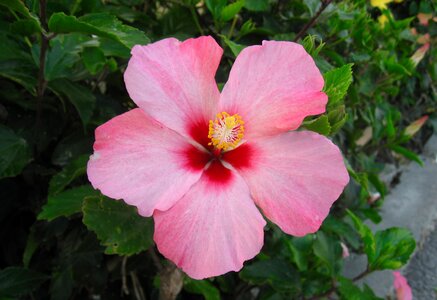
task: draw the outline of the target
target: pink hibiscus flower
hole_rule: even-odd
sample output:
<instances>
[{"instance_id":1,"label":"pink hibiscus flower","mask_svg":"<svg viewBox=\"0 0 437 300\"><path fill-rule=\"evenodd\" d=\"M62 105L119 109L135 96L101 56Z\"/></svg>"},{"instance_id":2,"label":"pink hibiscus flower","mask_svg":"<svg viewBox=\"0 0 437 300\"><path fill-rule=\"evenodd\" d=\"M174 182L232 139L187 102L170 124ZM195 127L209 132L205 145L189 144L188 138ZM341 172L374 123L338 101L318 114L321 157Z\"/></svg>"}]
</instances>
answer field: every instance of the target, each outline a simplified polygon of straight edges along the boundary
<instances>
[{"instance_id":1,"label":"pink hibiscus flower","mask_svg":"<svg viewBox=\"0 0 437 300\"><path fill-rule=\"evenodd\" d=\"M394 271L396 272L393 272L394 280L394 287L396 292L397 300L411 300L413 299L412 295L412 291L405 277L401 275L402 274L398 271Z\"/></svg>"},{"instance_id":2,"label":"pink hibiscus flower","mask_svg":"<svg viewBox=\"0 0 437 300\"><path fill-rule=\"evenodd\" d=\"M289 132L298 128L306 116L324 113L328 97L322 91L324 81L313 60L300 45L290 42L265 41L261 46L246 47L237 58L221 95L214 78L223 51L211 36L181 41L170 38L145 46L135 46L124 77L129 95L139 107L114 118L96 129L94 152L88 164L88 176L93 186L109 197L119 199L137 207L139 214L146 217L153 216L155 224L154 239L160 252L193 278L200 279L240 270L244 262L259 253L263 243L263 229L266 223L257 207L286 233L301 236L317 231L328 214L332 203L338 198L349 179L340 151L328 138L312 132Z\"/></svg>"}]
</instances>

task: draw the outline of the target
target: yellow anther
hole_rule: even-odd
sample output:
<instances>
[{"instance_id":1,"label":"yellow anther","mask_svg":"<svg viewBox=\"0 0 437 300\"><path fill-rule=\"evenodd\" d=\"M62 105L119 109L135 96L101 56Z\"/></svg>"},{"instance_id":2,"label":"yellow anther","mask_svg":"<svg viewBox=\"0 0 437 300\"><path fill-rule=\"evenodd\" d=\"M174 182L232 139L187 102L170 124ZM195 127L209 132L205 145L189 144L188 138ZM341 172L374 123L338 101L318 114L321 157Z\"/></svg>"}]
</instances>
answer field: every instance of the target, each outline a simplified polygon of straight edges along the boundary
<instances>
[{"instance_id":1,"label":"yellow anther","mask_svg":"<svg viewBox=\"0 0 437 300\"><path fill-rule=\"evenodd\" d=\"M209 129L208 138L212 139L209 145L213 145L216 149L223 150L224 151L233 149L238 146L241 141L243 137L244 129L244 123L241 117L237 114L232 115L232 116L225 112L221 112L216 115L216 119L214 121L210 120L209 123Z\"/></svg>"}]
</instances>

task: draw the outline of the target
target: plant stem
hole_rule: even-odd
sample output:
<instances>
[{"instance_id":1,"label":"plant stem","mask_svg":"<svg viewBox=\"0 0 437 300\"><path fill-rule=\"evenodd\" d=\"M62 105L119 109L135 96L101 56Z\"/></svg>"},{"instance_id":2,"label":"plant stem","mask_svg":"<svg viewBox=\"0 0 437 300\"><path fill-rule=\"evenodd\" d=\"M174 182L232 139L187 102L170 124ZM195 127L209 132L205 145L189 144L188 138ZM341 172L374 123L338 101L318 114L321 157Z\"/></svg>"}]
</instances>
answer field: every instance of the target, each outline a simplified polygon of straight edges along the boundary
<instances>
[{"instance_id":1,"label":"plant stem","mask_svg":"<svg viewBox=\"0 0 437 300\"><path fill-rule=\"evenodd\" d=\"M198 30L201 35L204 35L204 32L200 24L196 9L195 8L193 5L189 5L189 8L195 24Z\"/></svg>"},{"instance_id":2,"label":"plant stem","mask_svg":"<svg viewBox=\"0 0 437 300\"><path fill-rule=\"evenodd\" d=\"M126 265L128 257L126 256L124 256L122 262L121 270L122 282L122 287L121 296L123 296L123 294L128 295L129 295L129 290L127 285L126 272Z\"/></svg>"},{"instance_id":3,"label":"plant stem","mask_svg":"<svg viewBox=\"0 0 437 300\"><path fill-rule=\"evenodd\" d=\"M227 36L229 40L230 39L231 39L234 30L238 19L237 15L234 16L236 17L234 17L229 31Z\"/></svg>"},{"instance_id":4,"label":"plant stem","mask_svg":"<svg viewBox=\"0 0 437 300\"><path fill-rule=\"evenodd\" d=\"M355 282L361 279L370 273L372 272L367 268L365 268L367 269L352 279L353 282Z\"/></svg>"},{"instance_id":5,"label":"plant stem","mask_svg":"<svg viewBox=\"0 0 437 300\"><path fill-rule=\"evenodd\" d=\"M134 293L136 300L146 300L146 299L143 288L142 287L139 281L138 277L134 271L131 271L130 274L132 281L134 292Z\"/></svg>"},{"instance_id":6,"label":"plant stem","mask_svg":"<svg viewBox=\"0 0 437 300\"><path fill-rule=\"evenodd\" d=\"M155 266L158 270L158 272L161 272L163 269L164 268L156 252L155 251L154 247L150 247L148 250L149 253Z\"/></svg>"},{"instance_id":7,"label":"plant stem","mask_svg":"<svg viewBox=\"0 0 437 300\"><path fill-rule=\"evenodd\" d=\"M322 0L321 3L322 3L321 6L314 16L312 17L308 23L306 23L304 27L299 32L294 39L294 42L297 42L315 23L318 18L321 14L327 7L332 1L333 0Z\"/></svg>"},{"instance_id":8,"label":"plant stem","mask_svg":"<svg viewBox=\"0 0 437 300\"><path fill-rule=\"evenodd\" d=\"M44 76L45 70L45 66L46 54L48 49L49 39L45 33L48 29L46 18L46 0L39 0L40 16L40 20L43 27L43 31L41 33L41 44L39 60L38 82L37 89L37 104L36 111L37 109L36 122L36 126L35 126L37 137L38 137L39 130L41 123L42 105L42 101L44 93L47 83Z\"/></svg>"},{"instance_id":9,"label":"plant stem","mask_svg":"<svg viewBox=\"0 0 437 300\"><path fill-rule=\"evenodd\" d=\"M43 33L41 36L41 47L40 51L39 64L38 81L37 94L38 98L42 98L43 97L47 82L46 81L44 77L44 73L46 56L48 45L49 40L48 39Z\"/></svg>"},{"instance_id":10,"label":"plant stem","mask_svg":"<svg viewBox=\"0 0 437 300\"><path fill-rule=\"evenodd\" d=\"M160 278L160 285L159 300L174 300L177 296L181 290L183 286L183 279L184 275L174 264L169 261L164 266L161 262L155 250L152 246L148 251L158 271Z\"/></svg>"},{"instance_id":11,"label":"plant stem","mask_svg":"<svg viewBox=\"0 0 437 300\"><path fill-rule=\"evenodd\" d=\"M184 275L173 263L169 262L165 267L159 274L161 280L160 285L159 300L175 300L177 297L183 286L183 281Z\"/></svg>"}]
</instances>

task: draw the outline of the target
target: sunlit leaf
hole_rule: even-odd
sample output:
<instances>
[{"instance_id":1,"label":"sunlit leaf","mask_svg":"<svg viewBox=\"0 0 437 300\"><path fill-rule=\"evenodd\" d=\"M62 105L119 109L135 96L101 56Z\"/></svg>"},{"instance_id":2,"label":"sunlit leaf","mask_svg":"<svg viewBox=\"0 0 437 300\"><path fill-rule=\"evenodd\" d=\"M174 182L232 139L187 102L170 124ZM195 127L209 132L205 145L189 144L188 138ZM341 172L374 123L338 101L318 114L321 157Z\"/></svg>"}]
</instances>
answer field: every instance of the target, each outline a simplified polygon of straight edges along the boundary
<instances>
[{"instance_id":1,"label":"sunlit leaf","mask_svg":"<svg viewBox=\"0 0 437 300\"><path fill-rule=\"evenodd\" d=\"M323 135L329 135L331 128L328 117L329 116L323 115L315 119L305 123L304 125L306 129L319 133Z\"/></svg>"},{"instance_id":2,"label":"sunlit leaf","mask_svg":"<svg viewBox=\"0 0 437 300\"><path fill-rule=\"evenodd\" d=\"M416 245L415 240L411 233L407 230L402 228L390 228L382 231L378 231L375 235L375 255L369 262L369 266L371 270L379 270L390 269L394 270L400 268L407 262L414 250Z\"/></svg>"},{"instance_id":3,"label":"sunlit leaf","mask_svg":"<svg viewBox=\"0 0 437 300\"><path fill-rule=\"evenodd\" d=\"M245 2L244 0L236 0L238 1L229 4L224 7L221 11L220 15L220 19L225 22L230 20L235 17L243 7Z\"/></svg>"},{"instance_id":4,"label":"sunlit leaf","mask_svg":"<svg viewBox=\"0 0 437 300\"><path fill-rule=\"evenodd\" d=\"M340 103L340 102L344 97L349 87L352 82L352 68L353 64L347 64L341 67L330 71L324 74L325 84L324 88L324 92L328 95L328 106L331 107L335 106Z\"/></svg>"}]
</instances>

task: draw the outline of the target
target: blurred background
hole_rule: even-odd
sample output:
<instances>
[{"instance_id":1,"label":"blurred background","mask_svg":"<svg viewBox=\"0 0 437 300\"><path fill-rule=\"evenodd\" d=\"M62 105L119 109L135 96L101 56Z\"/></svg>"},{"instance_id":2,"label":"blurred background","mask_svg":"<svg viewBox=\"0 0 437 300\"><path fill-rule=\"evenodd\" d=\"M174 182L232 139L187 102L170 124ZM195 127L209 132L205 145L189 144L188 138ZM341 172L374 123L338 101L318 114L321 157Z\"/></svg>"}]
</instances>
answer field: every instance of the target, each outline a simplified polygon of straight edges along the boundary
<instances>
[{"instance_id":1,"label":"blurred background","mask_svg":"<svg viewBox=\"0 0 437 300\"><path fill-rule=\"evenodd\" d=\"M282 1L278 0L176 0L172 1L132 0L0 0L0 299L158 299L170 291L179 299L379 299L369 286L357 285L357 281L371 273L399 269L408 262L415 248L415 239L407 229L392 228L376 231L365 225L382 221L381 209L389 192L397 186L410 184L400 179L404 165L426 165L420 155L437 126L436 3L432 1L348 0L343 1L311 0ZM225 51L216 78L220 89L225 82L235 58L244 47L259 44L264 40L279 40L300 42L315 60L325 79L325 92L330 96L326 114L306 119L301 128L329 136L342 149L352 179L319 232L299 238L286 235L274 224L268 223L263 251L239 272L197 282L182 274L156 251L153 241L153 220L140 217L132 206L105 198L91 187L86 176L86 164L91 153L95 128L115 116L135 107L126 92L123 76L133 45L150 43L168 37L182 39L211 34ZM367 256L364 268L353 276L345 275L344 265L348 253Z\"/></svg>"}]
</instances>

